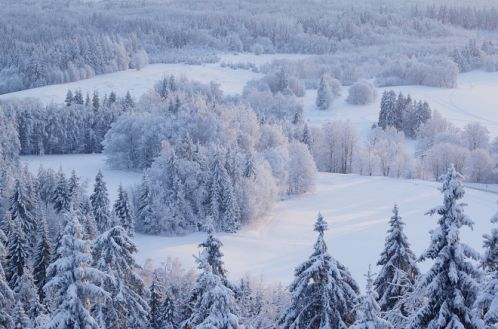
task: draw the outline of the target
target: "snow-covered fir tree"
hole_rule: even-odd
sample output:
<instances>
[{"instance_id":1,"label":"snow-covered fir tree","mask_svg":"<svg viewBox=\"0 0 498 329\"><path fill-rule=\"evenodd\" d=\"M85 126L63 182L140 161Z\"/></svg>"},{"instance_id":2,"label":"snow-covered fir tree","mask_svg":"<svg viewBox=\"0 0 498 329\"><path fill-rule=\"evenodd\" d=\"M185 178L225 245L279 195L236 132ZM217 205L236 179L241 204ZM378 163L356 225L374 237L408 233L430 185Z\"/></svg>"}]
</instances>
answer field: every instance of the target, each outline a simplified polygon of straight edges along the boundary
<instances>
[{"instance_id":1,"label":"snow-covered fir tree","mask_svg":"<svg viewBox=\"0 0 498 329\"><path fill-rule=\"evenodd\" d=\"M139 196L138 200L136 220L138 224L141 231L145 233L157 233L161 231L161 227L155 220L154 214L152 208L152 201L151 192L149 186L148 175L144 174L139 190Z\"/></svg>"},{"instance_id":2,"label":"snow-covered fir tree","mask_svg":"<svg viewBox=\"0 0 498 329\"><path fill-rule=\"evenodd\" d=\"M207 254L202 254L196 260L201 271L193 290L202 292L193 306L191 316L181 324L181 328L187 329L192 328L206 328L229 329L235 329L240 328L239 321L237 316L236 303L233 291L226 286L219 275L215 274L211 266L206 259Z\"/></svg>"},{"instance_id":3,"label":"snow-covered fir tree","mask_svg":"<svg viewBox=\"0 0 498 329\"><path fill-rule=\"evenodd\" d=\"M493 228L490 234L484 235L484 248L485 252L482 258L482 265L486 275L482 285L480 291L476 304L476 308L480 316L484 321L486 325L486 329L498 328L498 228ZM498 213L490 220L494 225L498 224Z\"/></svg>"},{"instance_id":4,"label":"snow-covered fir tree","mask_svg":"<svg viewBox=\"0 0 498 329\"><path fill-rule=\"evenodd\" d=\"M25 234L20 223L20 216L15 219L10 221L10 224L8 240L8 251L6 259L6 268L5 268L7 277L10 287L14 290L18 287L25 269L29 263L29 256L28 252L29 244Z\"/></svg>"},{"instance_id":5,"label":"snow-covered fir tree","mask_svg":"<svg viewBox=\"0 0 498 329\"><path fill-rule=\"evenodd\" d=\"M366 274L367 279L365 295L361 296L358 304L356 307L356 320L350 329L389 329L393 328L392 325L381 317L381 308L377 302L378 297L376 293L373 288L373 276L369 267L367 275Z\"/></svg>"},{"instance_id":6,"label":"snow-covered fir tree","mask_svg":"<svg viewBox=\"0 0 498 329\"><path fill-rule=\"evenodd\" d=\"M40 219L40 223L38 223L38 239L36 247L33 254L33 274L34 282L37 288L38 294L41 302L43 302L45 296L43 288L47 281L47 269L51 261L52 257L51 241L48 236L48 228L46 220L43 215Z\"/></svg>"},{"instance_id":7,"label":"snow-covered fir tree","mask_svg":"<svg viewBox=\"0 0 498 329\"><path fill-rule=\"evenodd\" d=\"M21 302L19 301L18 301L15 306L12 313L13 327L11 328L20 329L35 329L31 326L31 322L29 318L26 314L23 306Z\"/></svg>"},{"instance_id":8,"label":"snow-covered fir tree","mask_svg":"<svg viewBox=\"0 0 498 329\"><path fill-rule=\"evenodd\" d=\"M138 267L132 255L137 252L137 247L131 240L124 228L120 226L116 226L105 232L96 239L94 243L93 250L94 267L106 274L102 287L105 291L109 292L111 301L104 304L96 305L96 313L101 314L98 319L102 328L135 328L139 329L148 327L147 317L149 310L148 304L144 298L145 292L144 282L137 272Z\"/></svg>"},{"instance_id":9,"label":"snow-covered fir tree","mask_svg":"<svg viewBox=\"0 0 498 329\"><path fill-rule=\"evenodd\" d=\"M85 240L93 240L97 237L98 233L97 225L93 214L91 204L89 199L86 197L81 201L80 208L80 222L83 228L83 235Z\"/></svg>"},{"instance_id":10,"label":"snow-covered fir tree","mask_svg":"<svg viewBox=\"0 0 498 329\"><path fill-rule=\"evenodd\" d=\"M128 195L120 183L118 190L118 197L113 206L114 211L118 224L122 226L126 231L129 235L133 235L134 230L134 226L132 217L130 212L130 208Z\"/></svg>"},{"instance_id":11,"label":"snow-covered fir tree","mask_svg":"<svg viewBox=\"0 0 498 329\"><path fill-rule=\"evenodd\" d=\"M44 288L47 300L50 301L49 306L51 313L51 318L44 328L49 329L70 329L77 328L100 329L98 324L90 311L91 307L108 299L109 295L99 285L105 278L105 274L91 266L92 258L90 251L90 243L83 239L82 228L78 221L75 211L71 209L69 213L65 213L66 221L60 245L57 251L58 257L47 269L49 280Z\"/></svg>"},{"instance_id":12,"label":"snow-covered fir tree","mask_svg":"<svg viewBox=\"0 0 498 329\"><path fill-rule=\"evenodd\" d=\"M7 282L4 271L3 266L0 260L0 329L8 329L12 328L12 313L11 311L14 305L14 295ZM0 259L5 255L5 248L2 242L0 242Z\"/></svg>"},{"instance_id":13,"label":"snow-covered fir tree","mask_svg":"<svg viewBox=\"0 0 498 329\"><path fill-rule=\"evenodd\" d=\"M22 304L25 313L29 319L31 327L34 328L38 318L45 316L46 311L45 307L41 304L31 269L28 266L24 271L23 275L21 278L20 283L15 292L16 294L16 300Z\"/></svg>"},{"instance_id":14,"label":"snow-covered fir tree","mask_svg":"<svg viewBox=\"0 0 498 329\"><path fill-rule=\"evenodd\" d=\"M332 93L330 89L330 87L326 79L325 75L322 75L317 92L316 100L315 103L318 109L321 110L327 110L330 108L332 101Z\"/></svg>"},{"instance_id":15,"label":"snow-covered fir tree","mask_svg":"<svg viewBox=\"0 0 498 329\"><path fill-rule=\"evenodd\" d=\"M211 180L209 193L211 215L215 222L214 224L219 230L227 232L236 232L240 227L240 210L231 179L227 172L226 168L223 164L224 162L220 153L218 153L214 158L211 168Z\"/></svg>"},{"instance_id":16,"label":"snow-covered fir tree","mask_svg":"<svg viewBox=\"0 0 498 329\"><path fill-rule=\"evenodd\" d=\"M161 320L163 315L161 306L164 298L163 293L163 288L159 279L158 272L154 270L151 284L149 288L149 297L148 306L149 304L148 322L151 329L162 329Z\"/></svg>"},{"instance_id":17,"label":"snow-covered fir tree","mask_svg":"<svg viewBox=\"0 0 498 329\"><path fill-rule=\"evenodd\" d=\"M442 186L440 190L443 196L443 205L431 209L428 214L432 215L436 214L440 216L438 220L438 227L431 231L431 244L421 255L420 260L431 259L435 261L428 272L421 276L417 282L414 293L423 293L425 298L423 305L411 315L406 328L410 329L430 328L435 329L455 329L459 328L474 329L482 329L482 322L472 309L479 289L478 283L481 273L473 264L472 259L478 259L479 255L469 247L460 241L460 228L464 226L472 227L473 221L464 214L463 207L459 200L463 198L465 192L462 183L462 177L452 165L448 170L447 174L442 177Z\"/></svg>"},{"instance_id":18,"label":"snow-covered fir tree","mask_svg":"<svg viewBox=\"0 0 498 329\"><path fill-rule=\"evenodd\" d=\"M80 192L80 182L79 184L80 178L75 174L77 173L73 170L72 169L71 175L68 180L68 184L67 182L68 188L69 200L74 204L78 204L79 199L78 201L77 199Z\"/></svg>"},{"instance_id":19,"label":"snow-covered fir tree","mask_svg":"<svg viewBox=\"0 0 498 329\"><path fill-rule=\"evenodd\" d=\"M323 233L327 230L327 223L319 213L314 230L319 233L313 252L308 260L295 269L295 278L289 288L292 297L291 303L280 320L281 328L311 328L328 329L332 328L343 329L352 324L353 317L352 313L357 297L356 284L352 285L342 275L337 262L328 252Z\"/></svg>"},{"instance_id":20,"label":"snow-covered fir tree","mask_svg":"<svg viewBox=\"0 0 498 329\"><path fill-rule=\"evenodd\" d=\"M396 101L396 93L392 90L390 91L385 91L382 96L381 101L381 108L379 114L378 126L382 127L384 129L390 126L395 126L396 121L399 116L397 112Z\"/></svg>"},{"instance_id":21,"label":"snow-covered fir tree","mask_svg":"<svg viewBox=\"0 0 498 329\"><path fill-rule=\"evenodd\" d=\"M175 303L173 299L171 298L169 294L164 295L164 300L161 306L160 310L160 314L159 321L161 325L161 329L173 329L177 328L177 326L175 316Z\"/></svg>"},{"instance_id":22,"label":"snow-covered fir tree","mask_svg":"<svg viewBox=\"0 0 498 329\"><path fill-rule=\"evenodd\" d=\"M416 258L414 254L411 250L406 236L404 233L404 223L399 213L398 206L394 204L393 214L389 222L389 228L385 242L384 249L377 264L381 269L377 277L373 283L374 289L378 297L378 302L382 312L388 312L393 310L394 306L410 289L414 284L419 272L416 262ZM407 312L403 312L402 316L407 316Z\"/></svg>"},{"instance_id":23,"label":"snow-covered fir tree","mask_svg":"<svg viewBox=\"0 0 498 329\"><path fill-rule=\"evenodd\" d=\"M69 211L71 201L71 197L67 181L63 172L60 170L57 175L57 180L55 189L52 198L53 207L58 214L64 211Z\"/></svg>"},{"instance_id":24,"label":"snow-covered fir tree","mask_svg":"<svg viewBox=\"0 0 498 329\"><path fill-rule=\"evenodd\" d=\"M106 183L103 179L103 173L99 170L95 180L94 190L90 197L92 207L92 211L96 222L98 231L102 233L114 226L112 217L110 213L108 192Z\"/></svg>"},{"instance_id":25,"label":"snow-covered fir tree","mask_svg":"<svg viewBox=\"0 0 498 329\"><path fill-rule=\"evenodd\" d=\"M20 180L16 180L14 190L12 195L10 198L9 210L10 216L10 220L13 221L19 220L18 221L15 226L20 226L23 232L26 236L30 236L33 232L36 224L35 222L34 209L34 201L32 200L30 195ZM8 229L10 226L8 224Z\"/></svg>"}]
</instances>

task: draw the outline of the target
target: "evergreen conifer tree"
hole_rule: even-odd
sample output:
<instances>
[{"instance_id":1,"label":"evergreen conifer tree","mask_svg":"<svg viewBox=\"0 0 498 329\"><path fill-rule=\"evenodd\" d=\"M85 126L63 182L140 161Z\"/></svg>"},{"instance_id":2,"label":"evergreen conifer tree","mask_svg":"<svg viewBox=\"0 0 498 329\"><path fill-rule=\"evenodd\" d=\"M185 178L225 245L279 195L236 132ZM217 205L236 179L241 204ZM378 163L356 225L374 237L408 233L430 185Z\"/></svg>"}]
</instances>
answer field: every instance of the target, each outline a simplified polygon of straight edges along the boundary
<instances>
[{"instance_id":1,"label":"evergreen conifer tree","mask_svg":"<svg viewBox=\"0 0 498 329\"><path fill-rule=\"evenodd\" d=\"M110 214L109 203L109 199L107 190L107 186L103 178L102 172L99 170L95 180L94 191L91 195L90 198L92 209L93 214L96 222L98 231L102 233L114 226L112 218Z\"/></svg>"},{"instance_id":2,"label":"evergreen conifer tree","mask_svg":"<svg viewBox=\"0 0 498 329\"><path fill-rule=\"evenodd\" d=\"M48 230L46 221L44 217L42 217L42 221L39 225L38 234L38 242L34 253L33 270L33 276L35 285L36 285L40 300L42 302L44 301L45 295L43 288L47 281L47 269L51 261L51 244L50 240L48 236Z\"/></svg>"},{"instance_id":3,"label":"evergreen conifer tree","mask_svg":"<svg viewBox=\"0 0 498 329\"><path fill-rule=\"evenodd\" d=\"M485 252L482 261L482 266L485 271L486 276L480 290L476 305L477 310L484 321L486 325L486 329L498 328L498 228L493 228L490 234L484 235L484 246ZM498 212L491 220L491 223L498 224Z\"/></svg>"},{"instance_id":4,"label":"evergreen conifer tree","mask_svg":"<svg viewBox=\"0 0 498 329\"><path fill-rule=\"evenodd\" d=\"M353 319L352 314L354 305L357 298L356 286L349 283L350 279L343 278L341 271L337 266L338 262L329 255L324 238L324 233L327 229L327 224L320 213L315 224L315 229L318 233L318 238L314 246L314 251L308 260L295 269L295 278L290 287L291 299L290 305L280 321L283 328L310 328L329 329L333 328L342 329L348 328Z\"/></svg>"},{"instance_id":5,"label":"evergreen conifer tree","mask_svg":"<svg viewBox=\"0 0 498 329\"><path fill-rule=\"evenodd\" d=\"M367 276L367 281L366 292L364 296L360 297L360 301L356 308L357 308L357 318L354 324L349 329L391 329L392 325L387 321L381 318L380 313L381 309L376 300L377 300L378 296L373 289L373 276L369 267L369 270Z\"/></svg>"},{"instance_id":6,"label":"evergreen conifer tree","mask_svg":"<svg viewBox=\"0 0 498 329\"><path fill-rule=\"evenodd\" d=\"M127 192L123 188L120 183L118 190L118 198L114 204L114 213L118 222L126 231L130 235L132 235L134 231L134 227L132 217L130 213L130 209L128 196Z\"/></svg>"},{"instance_id":7,"label":"evergreen conifer tree","mask_svg":"<svg viewBox=\"0 0 498 329\"><path fill-rule=\"evenodd\" d=\"M469 258L478 259L479 255L468 246L460 242L459 231L462 226L472 226L473 222L463 213L463 204L459 203L465 193L461 182L462 177L452 165L442 179L442 186L441 191L444 200L443 205L434 208L427 213L431 215L438 214L440 217L438 221L439 226L431 232L432 240L429 247L419 259L433 259L434 263L427 273L421 276L417 282L414 293L424 294L425 302L410 318L407 328L412 329L426 328L437 329L457 328L476 329L482 328L481 321L472 310L479 288L477 282L481 274Z\"/></svg>"},{"instance_id":8,"label":"evergreen conifer tree","mask_svg":"<svg viewBox=\"0 0 498 329\"><path fill-rule=\"evenodd\" d=\"M330 89L330 87L324 75L322 75L317 92L316 101L316 105L319 110L327 110L330 108L332 101L332 93Z\"/></svg>"},{"instance_id":9,"label":"evergreen conifer tree","mask_svg":"<svg viewBox=\"0 0 498 329\"><path fill-rule=\"evenodd\" d=\"M71 197L67 182L64 174L61 169L57 175L57 181L52 200L55 211L59 214L64 211L69 211L71 201Z\"/></svg>"},{"instance_id":10,"label":"evergreen conifer tree","mask_svg":"<svg viewBox=\"0 0 498 329\"><path fill-rule=\"evenodd\" d=\"M45 329L76 328L101 329L89 310L93 305L101 303L108 299L108 293L97 285L105 279L105 274L91 266L92 258L90 252L90 243L83 239L82 228L73 209L65 214L66 222L59 247L57 251L58 257L47 269L49 280L44 288L51 311L51 320L46 324Z\"/></svg>"},{"instance_id":11,"label":"evergreen conifer tree","mask_svg":"<svg viewBox=\"0 0 498 329\"><path fill-rule=\"evenodd\" d=\"M378 302L382 312L387 312L392 310L397 302L406 294L408 289L414 284L419 272L416 262L416 258L411 250L406 236L403 231L404 223L398 211L398 206L394 204L393 215L390 220L389 225L390 225L385 242L384 250L382 251L380 259L377 264L381 269L377 277L373 283L375 291L378 297ZM405 313L404 316L409 315Z\"/></svg>"},{"instance_id":12,"label":"evergreen conifer tree","mask_svg":"<svg viewBox=\"0 0 498 329\"><path fill-rule=\"evenodd\" d=\"M151 329L161 329L161 319L162 313L161 305L163 301L163 290L157 272L154 272L153 275L152 282L149 288L149 313L148 317L149 325Z\"/></svg>"},{"instance_id":13,"label":"evergreen conifer tree","mask_svg":"<svg viewBox=\"0 0 498 329\"><path fill-rule=\"evenodd\" d=\"M95 240L93 251L94 267L106 274L106 278L103 281L102 288L110 294L110 302L96 306L102 315L101 319L103 322L101 326L109 329L114 328L146 328L149 308L143 297L145 293L144 283L137 272L138 267L132 255L137 252L137 247L131 240L123 227L119 226L115 226L102 234Z\"/></svg>"}]
</instances>

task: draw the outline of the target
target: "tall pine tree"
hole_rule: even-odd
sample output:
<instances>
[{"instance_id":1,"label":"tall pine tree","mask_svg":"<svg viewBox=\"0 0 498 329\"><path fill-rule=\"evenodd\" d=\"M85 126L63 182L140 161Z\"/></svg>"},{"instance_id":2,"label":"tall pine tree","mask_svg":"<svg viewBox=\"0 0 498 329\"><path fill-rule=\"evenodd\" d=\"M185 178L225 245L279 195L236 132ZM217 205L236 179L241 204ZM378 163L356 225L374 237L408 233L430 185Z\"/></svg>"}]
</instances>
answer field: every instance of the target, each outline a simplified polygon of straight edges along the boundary
<instances>
[{"instance_id":1,"label":"tall pine tree","mask_svg":"<svg viewBox=\"0 0 498 329\"><path fill-rule=\"evenodd\" d=\"M11 289L16 290L20 283L20 281L26 267L29 263L29 258L28 251L29 245L24 232L20 223L20 217L10 221L10 226L8 240L8 251L6 261L6 272L8 281Z\"/></svg>"},{"instance_id":2,"label":"tall pine tree","mask_svg":"<svg viewBox=\"0 0 498 329\"><path fill-rule=\"evenodd\" d=\"M426 328L437 329L459 328L474 329L482 329L481 322L472 310L479 288L477 281L481 274L469 258L478 259L479 255L468 246L460 242L460 227L465 226L472 227L473 222L463 213L463 204L459 203L465 193L461 182L462 177L452 165L442 179L443 205L434 208L427 213L431 215L438 214L440 217L438 221L439 226L431 232L432 240L429 247L421 256L421 260L430 259L434 260L432 267L418 281L414 293L424 294L425 302L410 318L407 328L412 329Z\"/></svg>"},{"instance_id":3,"label":"tall pine tree","mask_svg":"<svg viewBox=\"0 0 498 329\"><path fill-rule=\"evenodd\" d=\"M337 267L338 262L328 253L323 233L327 230L327 223L319 213L314 230L319 233L314 247L314 251L308 260L295 269L295 278L289 289L291 294L291 303L280 322L283 328L310 328L329 329L333 328L342 329L348 328L352 321L352 313L357 296L356 285L351 285L342 275L341 270Z\"/></svg>"},{"instance_id":4,"label":"tall pine tree","mask_svg":"<svg viewBox=\"0 0 498 329\"><path fill-rule=\"evenodd\" d=\"M39 224L38 235L39 236L37 245L34 253L33 272L34 282L36 285L39 296L41 302L43 302L45 295L43 288L47 281L47 269L51 261L51 244L50 240L48 236L48 231L47 224L45 218L42 218L42 222Z\"/></svg>"},{"instance_id":5,"label":"tall pine tree","mask_svg":"<svg viewBox=\"0 0 498 329\"><path fill-rule=\"evenodd\" d=\"M53 206L55 210L58 214L64 211L69 211L71 200L70 192L69 191L67 181L63 172L60 170L57 175L57 180L55 190L52 199Z\"/></svg>"}]
</instances>

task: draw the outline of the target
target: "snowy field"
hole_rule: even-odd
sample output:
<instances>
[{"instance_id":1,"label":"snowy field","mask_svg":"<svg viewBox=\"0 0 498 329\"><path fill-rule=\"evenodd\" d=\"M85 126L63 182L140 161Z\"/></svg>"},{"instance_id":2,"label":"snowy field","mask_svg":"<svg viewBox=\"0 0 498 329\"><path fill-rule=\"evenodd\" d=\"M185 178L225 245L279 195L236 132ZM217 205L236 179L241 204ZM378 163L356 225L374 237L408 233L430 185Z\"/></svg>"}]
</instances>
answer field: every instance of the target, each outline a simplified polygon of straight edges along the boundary
<instances>
[{"instance_id":1,"label":"snowy field","mask_svg":"<svg viewBox=\"0 0 498 329\"><path fill-rule=\"evenodd\" d=\"M383 90L394 90L398 93L409 94L416 100L427 101L433 110L437 110L446 118L458 127L462 127L471 122L478 122L487 127L490 132L491 137L498 137L498 72L491 73L480 71L474 71L460 74L458 78L458 87L453 89L439 88L420 86L400 86L381 88L377 88L378 96L376 102L362 106L347 104L345 100L347 96L347 88L343 88L341 97L335 101L330 111L318 111L315 106L316 91L308 91L303 100L306 110L305 119L314 124L319 124L336 120L348 120L360 131L362 136L366 134L373 124L377 122L380 109L380 101Z\"/></svg>"},{"instance_id":2,"label":"snowy field","mask_svg":"<svg viewBox=\"0 0 498 329\"><path fill-rule=\"evenodd\" d=\"M225 260L232 279L238 279L246 274L261 276L268 282L281 282L287 285L292 278L294 267L304 260L311 253L316 234L311 230L319 210L330 224L326 237L331 254L348 266L356 279L363 286L365 273L369 264L375 264L382 249L388 221L394 201L399 204L401 214L407 222L406 232L416 254L420 254L429 244L429 230L436 226L436 219L423 215L426 211L442 202L442 198L437 188L438 184L425 181L321 173L318 177L318 186L314 193L279 202L273 212L267 218L242 229L238 234L219 234L224 245ZM65 155L59 156L24 157L23 159L35 173L40 164L57 170L60 166L67 174L74 168L85 179L91 182L100 168L103 172L113 199L119 182L126 186L138 183L141 174L107 169L103 155ZM204 234L198 233L180 237L165 237L137 235L135 239L139 247L138 261L142 264L149 258L158 264L168 257L178 258L187 269L193 266L193 255L197 253L197 246L204 238ZM462 230L462 240L481 252L482 234L490 231L491 227L489 220L497 210L496 202L498 198L497 192L487 192L468 188L464 202L469 204L465 211L475 222L474 230ZM422 268L426 268L428 264L422 264Z\"/></svg>"},{"instance_id":3,"label":"snowy field","mask_svg":"<svg viewBox=\"0 0 498 329\"><path fill-rule=\"evenodd\" d=\"M414 99L428 101L432 109L437 110L459 128L470 122L478 122L487 127L493 138L498 136L498 72L492 73L480 71L473 71L459 75L457 88L451 89L417 86L408 86L377 88L378 96L376 102L363 106L346 104L347 87L343 87L341 97L336 100L330 111L318 111L315 107L316 90L308 90L302 101L306 109L305 118L312 124L319 124L336 120L349 120L359 131L361 136L366 136L372 124L377 122L381 95L384 90L393 90L411 95ZM53 85L0 95L0 99L27 97L37 98L45 104L52 102L63 102L67 90L81 89L84 94L98 90L101 95L114 91L123 96L129 90L134 97L139 97L151 89L155 83L167 75L184 76L190 79L206 83L213 81L220 84L221 90L227 95L240 94L248 80L262 77L262 74L243 69L234 69L227 67L222 67L221 63L233 64L242 63L252 63L258 66L280 59L298 60L306 57L306 55L290 54L272 54L258 55L244 53L222 55L218 63L198 65L176 64L150 64L139 70L130 70L101 75L88 79L65 84Z\"/></svg>"},{"instance_id":4,"label":"snowy field","mask_svg":"<svg viewBox=\"0 0 498 329\"><path fill-rule=\"evenodd\" d=\"M271 62L277 59L285 59L294 60L306 57L306 55L292 54L271 54L255 55L246 53L244 54L229 54L221 55L218 63L198 65L191 65L179 63L173 64L150 64L138 71L133 69L95 76L92 78L63 84L51 85L0 95L0 99L21 98L27 97L39 99L42 103L47 104L52 102L59 103L63 102L68 90L81 90L85 96L86 92L91 95L96 89L101 94L109 94L112 90L123 97L128 90L136 99L152 89L155 83L167 75L181 76L204 83L214 82L219 83L221 88L226 95L240 94L247 81L261 77L263 75L244 69L234 69L227 67L222 67L220 63L233 64L250 62L258 66Z\"/></svg>"}]
</instances>

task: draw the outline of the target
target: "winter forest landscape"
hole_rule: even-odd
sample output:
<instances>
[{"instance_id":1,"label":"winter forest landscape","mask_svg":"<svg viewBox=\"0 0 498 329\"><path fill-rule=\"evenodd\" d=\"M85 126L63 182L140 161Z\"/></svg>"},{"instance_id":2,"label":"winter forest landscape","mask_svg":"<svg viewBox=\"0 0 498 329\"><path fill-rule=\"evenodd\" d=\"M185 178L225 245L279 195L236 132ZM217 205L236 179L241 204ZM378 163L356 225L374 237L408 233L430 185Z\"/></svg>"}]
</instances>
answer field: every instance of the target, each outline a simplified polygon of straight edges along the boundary
<instances>
[{"instance_id":1,"label":"winter forest landscape","mask_svg":"<svg viewBox=\"0 0 498 329\"><path fill-rule=\"evenodd\" d=\"M498 329L498 0L273 0L0 0L0 329Z\"/></svg>"}]
</instances>

